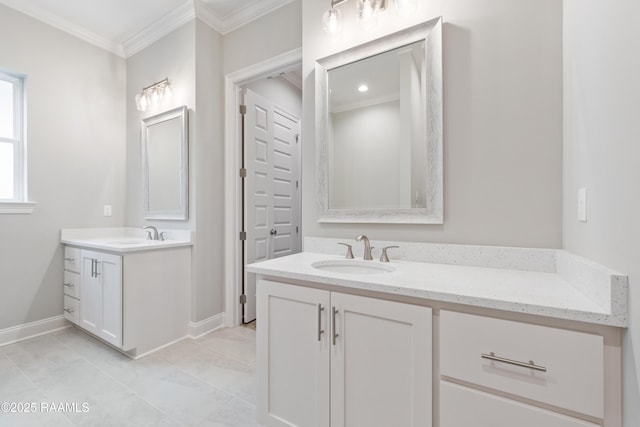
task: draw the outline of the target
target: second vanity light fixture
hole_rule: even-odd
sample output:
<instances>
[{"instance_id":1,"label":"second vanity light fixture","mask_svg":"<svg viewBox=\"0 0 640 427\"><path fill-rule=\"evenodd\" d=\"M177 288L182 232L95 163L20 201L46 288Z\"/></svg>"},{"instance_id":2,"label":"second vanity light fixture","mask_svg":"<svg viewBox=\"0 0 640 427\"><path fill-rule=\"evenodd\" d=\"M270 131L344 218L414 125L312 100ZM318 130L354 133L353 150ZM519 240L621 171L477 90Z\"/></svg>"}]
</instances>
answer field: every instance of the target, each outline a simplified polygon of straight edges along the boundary
<instances>
[{"instance_id":1,"label":"second vanity light fixture","mask_svg":"<svg viewBox=\"0 0 640 427\"><path fill-rule=\"evenodd\" d=\"M151 106L155 106L160 100L171 96L172 92L172 88L168 78L162 80L144 88L141 92L135 95L136 107L138 111L144 112Z\"/></svg>"},{"instance_id":2,"label":"second vanity light fixture","mask_svg":"<svg viewBox=\"0 0 640 427\"><path fill-rule=\"evenodd\" d=\"M398 14L405 17L410 16L417 10L418 0L355 0L357 4L357 12L358 20L365 30L372 28L376 25L379 14L387 9L387 5L392 1ZM338 36L342 30L342 12L335 7L350 0L330 0L330 8L324 13L322 18L324 31L334 37Z\"/></svg>"}]
</instances>

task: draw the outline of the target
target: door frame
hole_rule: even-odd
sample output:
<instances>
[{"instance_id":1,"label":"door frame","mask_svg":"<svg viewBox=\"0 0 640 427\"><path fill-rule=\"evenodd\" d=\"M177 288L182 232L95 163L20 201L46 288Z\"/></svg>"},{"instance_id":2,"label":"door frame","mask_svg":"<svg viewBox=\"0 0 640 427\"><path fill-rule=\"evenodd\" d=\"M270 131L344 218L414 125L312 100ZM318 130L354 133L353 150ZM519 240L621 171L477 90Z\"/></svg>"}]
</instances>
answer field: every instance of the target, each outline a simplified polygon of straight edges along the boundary
<instances>
[{"instance_id":1,"label":"door frame","mask_svg":"<svg viewBox=\"0 0 640 427\"><path fill-rule=\"evenodd\" d=\"M225 164L224 169L225 185L225 195L224 222L230 226L225 227L224 240L224 325L232 328L242 323L242 313L239 300L240 296L239 289L243 273L242 256L242 246L239 239L240 228L242 219L241 197L242 183L239 174L239 170L241 163L241 153L239 141L241 136L241 123L239 109L241 102L241 96L240 91L242 86L261 78L297 67L302 64L302 47L292 50L244 68L225 75L224 89L225 115Z\"/></svg>"}]
</instances>

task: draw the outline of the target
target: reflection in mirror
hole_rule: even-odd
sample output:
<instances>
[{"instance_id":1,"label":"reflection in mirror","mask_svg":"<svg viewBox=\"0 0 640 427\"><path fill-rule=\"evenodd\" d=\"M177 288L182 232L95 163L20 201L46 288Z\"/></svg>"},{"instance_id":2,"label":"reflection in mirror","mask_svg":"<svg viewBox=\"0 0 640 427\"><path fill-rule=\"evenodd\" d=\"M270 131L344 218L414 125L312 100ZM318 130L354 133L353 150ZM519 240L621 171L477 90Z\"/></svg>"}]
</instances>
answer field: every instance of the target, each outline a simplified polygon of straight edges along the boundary
<instances>
[{"instance_id":1,"label":"reflection in mirror","mask_svg":"<svg viewBox=\"0 0 640 427\"><path fill-rule=\"evenodd\" d=\"M441 18L432 20L320 60L316 64L316 114L319 222L431 223L440 225L443 221L442 150L442 55Z\"/></svg>"},{"instance_id":2,"label":"reflection in mirror","mask_svg":"<svg viewBox=\"0 0 640 427\"><path fill-rule=\"evenodd\" d=\"M145 209L145 218L152 219L186 220L188 217L187 212L188 176L187 107L181 107L143 120L142 130L143 160L143 174Z\"/></svg>"},{"instance_id":3,"label":"reflection in mirror","mask_svg":"<svg viewBox=\"0 0 640 427\"><path fill-rule=\"evenodd\" d=\"M330 156L329 209L397 209L426 208L426 180L424 162L426 158L426 103L424 87L426 83L425 44L423 40L412 44L388 51L356 62L328 70L330 138L328 142Z\"/></svg>"}]
</instances>

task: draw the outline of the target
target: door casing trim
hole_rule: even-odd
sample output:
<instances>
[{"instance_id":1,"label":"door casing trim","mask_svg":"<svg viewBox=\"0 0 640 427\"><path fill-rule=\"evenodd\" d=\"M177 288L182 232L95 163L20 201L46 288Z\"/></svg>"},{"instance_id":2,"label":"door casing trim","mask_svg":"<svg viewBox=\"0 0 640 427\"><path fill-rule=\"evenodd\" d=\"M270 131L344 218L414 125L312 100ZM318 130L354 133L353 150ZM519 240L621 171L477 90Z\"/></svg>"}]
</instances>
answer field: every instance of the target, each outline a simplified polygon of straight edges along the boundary
<instances>
[{"instance_id":1,"label":"door casing trim","mask_svg":"<svg viewBox=\"0 0 640 427\"><path fill-rule=\"evenodd\" d=\"M241 180L239 176L239 170L241 162L240 146L238 142L240 137L239 107L241 99L239 92L242 86L275 73L290 70L302 64L302 48L297 48L292 50L225 75L224 88L225 116L225 161L224 172L225 182L224 186L225 190L224 220L226 224L224 238L224 286L225 326L233 327L242 323L242 312L239 301L239 282L242 277L241 247L239 239L241 220Z\"/></svg>"}]
</instances>

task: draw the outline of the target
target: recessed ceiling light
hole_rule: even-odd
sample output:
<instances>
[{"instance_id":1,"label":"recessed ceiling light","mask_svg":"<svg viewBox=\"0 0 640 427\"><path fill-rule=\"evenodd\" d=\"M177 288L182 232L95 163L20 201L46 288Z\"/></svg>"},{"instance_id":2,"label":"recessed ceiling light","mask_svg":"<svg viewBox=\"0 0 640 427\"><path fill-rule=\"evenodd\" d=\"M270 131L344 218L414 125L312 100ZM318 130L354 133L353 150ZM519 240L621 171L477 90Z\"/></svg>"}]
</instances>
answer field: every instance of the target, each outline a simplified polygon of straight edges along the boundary
<instances>
[{"instance_id":1,"label":"recessed ceiling light","mask_svg":"<svg viewBox=\"0 0 640 427\"><path fill-rule=\"evenodd\" d=\"M362 84L358 87L358 91L360 92L364 92L368 91L368 86L366 84Z\"/></svg>"}]
</instances>

